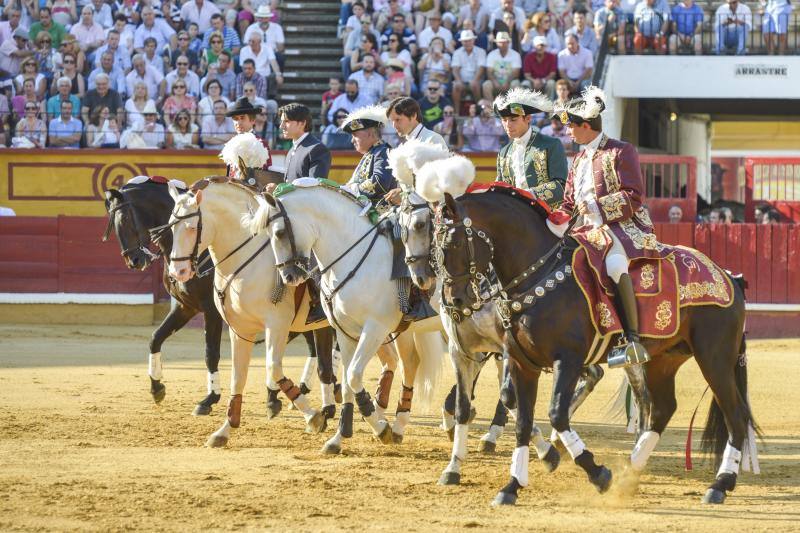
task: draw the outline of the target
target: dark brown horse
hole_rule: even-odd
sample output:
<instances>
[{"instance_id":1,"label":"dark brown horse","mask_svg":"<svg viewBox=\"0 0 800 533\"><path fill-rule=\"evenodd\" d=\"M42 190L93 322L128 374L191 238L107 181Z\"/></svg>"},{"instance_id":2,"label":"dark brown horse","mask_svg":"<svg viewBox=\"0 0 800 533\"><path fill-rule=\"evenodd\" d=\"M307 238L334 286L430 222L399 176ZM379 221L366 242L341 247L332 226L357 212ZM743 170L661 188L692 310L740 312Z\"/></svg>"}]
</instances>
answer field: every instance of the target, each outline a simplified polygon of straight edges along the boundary
<instances>
[{"instance_id":1,"label":"dark brown horse","mask_svg":"<svg viewBox=\"0 0 800 533\"><path fill-rule=\"evenodd\" d=\"M440 267L444 273L443 304L452 315L468 315L476 299L474 292L476 273L484 275L493 270L502 286L508 288L503 299L507 302L552 279L547 291L535 291L535 304L495 317L495 327L505 339L504 347L514 363L512 373L519 410L516 427L517 446L512 460L512 477L495 499L496 504L515 504L519 488L527 484L528 446L531 434L532 416L540 373L547 368L553 371L553 392L549 412L550 422L576 463L583 468L599 491L604 492L611 485L611 473L606 467L596 464L592 454L569 424L569 403L596 334L582 292L567 268L572 254L570 239L561 241L550 232L545 223L546 213L512 192L487 191L480 194L467 194L456 200L447 194L437 216L438 231L444 236L439 243ZM675 375L679 367L693 355L714 395L704 438L720 466L716 479L702 499L707 503L721 503L735 486L744 444L754 446L753 433L755 426L748 402L744 334L745 303L742 283L734 283L734 301L729 307L699 306L683 308L677 333L672 338L643 340L653 360L645 364L626 368L641 407L640 434L622 487L635 491L639 476L676 408ZM511 289L510 282L527 270L526 278Z\"/></svg>"}]
</instances>

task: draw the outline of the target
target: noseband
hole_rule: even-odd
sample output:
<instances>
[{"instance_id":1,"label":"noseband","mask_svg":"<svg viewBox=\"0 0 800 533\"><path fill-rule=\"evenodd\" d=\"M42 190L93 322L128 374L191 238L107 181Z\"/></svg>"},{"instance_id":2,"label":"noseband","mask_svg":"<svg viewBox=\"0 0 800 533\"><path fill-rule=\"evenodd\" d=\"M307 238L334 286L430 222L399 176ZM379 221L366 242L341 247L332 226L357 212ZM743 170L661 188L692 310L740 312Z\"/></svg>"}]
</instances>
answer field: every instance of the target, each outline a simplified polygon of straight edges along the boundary
<instances>
[{"instance_id":1,"label":"noseband","mask_svg":"<svg viewBox=\"0 0 800 533\"><path fill-rule=\"evenodd\" d=\"M432 268L434 268L430 246L427 252L425 253L414 255L407 255L404 260L406 264L410 266L420 261L428 262ZM430 206L426 203L414 203L408 202L403 207L403 211L407 212L407 216L411 217L415 211L424 210L430 211ZM409 234L409 230L406 225L401 223L401 241L405 246L408 242ZM429 236L431 237L431 242L433 242L433 224L430 222L428 229Z\"/></svg>"},{"instance_id":2,"label":"noseband","mask_svg":"<svg viewBox=\"0 0 800 533\"><path fill-rule=\"evenodd\" d=\"M119 203L112 208L108 210L109 218L104 232L102 238L102 242L107 242L111 232L114 228L114 223L117 212L126 207L130 209L131 217L133 221L137 242L137 246L133 246L125 248L121 251L121 256L128 260L131 253L138 250L142 252L152 261L158 258L160 254L152 252L146 245L142 243L139 228L138 220L134 206L132 201L125 201Z\"/></svg>"},{"instance_id":3,"label":"noseband","mask_svg":"<svg viewBox=\"0 0 800 533\"><path fill-rule=\"evenodd\" d=\"M171 262L189 260L194 272L197 272L198 268L199 245L201 240L202 228L202 212L198 206L197 211L182 216L173 211L170 217L176 219L164 225L155 227L150 230L151 237L159 237L182 221L197 217L198 218L196 238L190 256L174 257L170 255L167 259Z\"/></svg>"}]
</instances>

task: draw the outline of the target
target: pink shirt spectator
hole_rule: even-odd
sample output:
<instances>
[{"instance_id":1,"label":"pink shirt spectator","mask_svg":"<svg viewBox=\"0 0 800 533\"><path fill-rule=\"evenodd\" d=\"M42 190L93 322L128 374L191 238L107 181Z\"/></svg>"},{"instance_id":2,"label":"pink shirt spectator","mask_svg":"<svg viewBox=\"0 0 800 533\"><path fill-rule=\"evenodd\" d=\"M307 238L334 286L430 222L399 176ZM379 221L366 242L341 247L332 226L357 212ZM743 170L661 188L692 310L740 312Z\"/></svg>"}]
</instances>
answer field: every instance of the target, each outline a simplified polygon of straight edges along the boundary
<instances>
[{"instance_id":1,"label":"pink shirt spectator","mask_svg":"<svg viewBox=\"0 0 800 533\"><path fill-rule=\"evenodd\" d=\"M79 23L72 26L70 30L70 33L75 36L82 50L95 46L98 41L103 42L105 41L105 32L102 26L94 22L91 26L87 26L82 23Z\"/></svg>"},{"instance_id":2,"label":"pink shirt spectator","mask_svg":"<svg viewBox=\"0 0 800 533\"><path fill-rule=\"evenodd\" d=\"M183 5L180 12L181 19L188 22L193 22L197 24L200 34L205 33L211 26L211 16L220 12L219 8L213 3L207 0L187 0Z\"/></svg>"}]
</instances>

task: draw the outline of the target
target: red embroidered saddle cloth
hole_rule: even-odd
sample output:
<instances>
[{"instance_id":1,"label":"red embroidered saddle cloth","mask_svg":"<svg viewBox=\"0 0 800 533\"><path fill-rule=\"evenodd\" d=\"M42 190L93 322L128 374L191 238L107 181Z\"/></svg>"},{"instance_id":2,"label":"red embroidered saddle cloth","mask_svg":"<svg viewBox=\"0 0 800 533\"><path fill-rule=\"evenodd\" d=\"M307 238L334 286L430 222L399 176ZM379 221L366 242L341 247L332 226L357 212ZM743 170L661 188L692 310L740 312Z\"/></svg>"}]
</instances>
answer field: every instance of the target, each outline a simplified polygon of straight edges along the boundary
<instances>
[{"instance_id":1,"label":"red embroidered saddle cloth","mask_svg":"<svg viewBox=\"0 0 800 533\"><path fill-rule=\"evenodd\" d=\"M680 246L672 246L670 255L663 259L647 259L635 260L630 263L629 271L637 298L640 335L646 337L661 338L674 336L679 328L681 308L694 305L715 305L726 308L733 302L733 289L731 279L704 254L696 250ZM614 283L606 273L603 254L593 252L581 236L576 236L580 245L573 257L572 265L575 279L585 296L596 331L602 336L622 331L622 324L614 304Z\"/></svg>"}]
</instances>

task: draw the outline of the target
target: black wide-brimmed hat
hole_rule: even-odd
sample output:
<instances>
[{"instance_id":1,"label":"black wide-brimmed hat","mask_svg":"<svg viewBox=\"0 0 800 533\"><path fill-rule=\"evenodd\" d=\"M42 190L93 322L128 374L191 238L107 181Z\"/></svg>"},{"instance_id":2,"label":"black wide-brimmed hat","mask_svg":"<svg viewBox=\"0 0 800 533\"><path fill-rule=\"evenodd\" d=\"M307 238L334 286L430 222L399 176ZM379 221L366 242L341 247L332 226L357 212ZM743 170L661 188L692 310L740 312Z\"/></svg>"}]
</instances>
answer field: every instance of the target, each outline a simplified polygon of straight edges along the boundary
<instances>
[{"instance_id":1,"label":"black wide-brimmed hat","mask_svg":"<svg viewBox=\"0 0 800 533\"><path fill-rule=\"evenodd\" d=\"M247 97L239 97L236 101L233 107L228 110L226 114L227 117L232 117L238 115L256 115L262 112L263 108L260 106L253 106L250 102Z\"/></svg>"}]
</instances>

